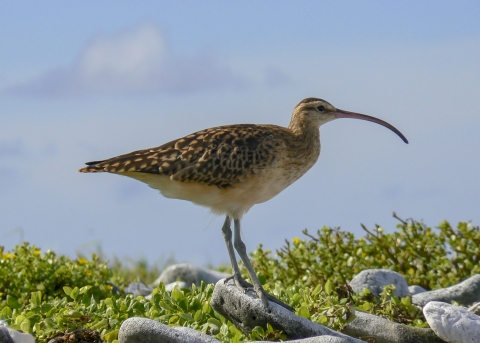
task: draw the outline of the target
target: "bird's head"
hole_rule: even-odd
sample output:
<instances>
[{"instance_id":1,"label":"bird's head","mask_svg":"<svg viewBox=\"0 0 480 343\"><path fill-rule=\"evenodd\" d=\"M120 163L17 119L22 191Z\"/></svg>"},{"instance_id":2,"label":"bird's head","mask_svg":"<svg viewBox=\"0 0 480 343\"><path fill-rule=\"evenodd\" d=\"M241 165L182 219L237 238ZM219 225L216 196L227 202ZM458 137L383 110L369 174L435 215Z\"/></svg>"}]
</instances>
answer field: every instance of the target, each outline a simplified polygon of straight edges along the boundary
<instances>
[{"instance_id":1,"label":"bird's head","mask_svg":"<svg viewBox=\"0 0 480 343\"><path fill-rule=\"evenodd\" d=\"M392 125L380 119L370 116L358 113L338 109L325 100L311 97L304 99L294 108L292 121L297 120L308 123L318 128L322 125L330 121L341 118L350 118L370 121L386 127L396 133L404 142L408 144L408 141L402 133Z\"/></svg>"},{"instance_id":2,"label":"bird's head","mask_svg":"<svg viewBox=\"0 0 480 343\"><path fill-rule=\"evenodd\" d=\"M322 99L316 98L306 98L301 101L294 109L294 116L297 119L306 121L317 127L319 127L325 123L335 119L335 114L337 110L333 105Z\"/></svg>"}]
</instances>

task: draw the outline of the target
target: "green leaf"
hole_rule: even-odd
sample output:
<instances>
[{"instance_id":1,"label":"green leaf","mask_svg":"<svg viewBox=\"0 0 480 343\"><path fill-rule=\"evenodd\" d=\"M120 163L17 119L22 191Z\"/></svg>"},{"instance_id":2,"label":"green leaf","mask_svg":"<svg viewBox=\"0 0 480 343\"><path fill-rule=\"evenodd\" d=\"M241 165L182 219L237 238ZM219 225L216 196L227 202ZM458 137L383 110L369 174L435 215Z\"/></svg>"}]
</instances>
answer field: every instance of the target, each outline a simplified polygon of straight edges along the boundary
<instances>
[{"instance_id":1,"label":"green leaf","mask_svg":"<svg viewBox=\"0 0 480 343\"><path fill-rule=\"evenodd\" d=\"M159 304L162 308L168 311L173 311L174 309L165 301L160 301Z\"/></svg>"},{"instance_id":2,"label":"green leaf","mask_svg":"<svg viewBox=\"0 0 480 343\"><path fill-rule=\"evenodd\" d=\"M192 321L193 323L194 319L191 315L190 315L186 313L180 313L179 316L189 321Z\"/></svg>"},{"instance_id":3,"label":"green leaf","mask_svg":"<svg viewBox=\"0 0 480 343\"><path fill-rule=\"evenodd\" d=\"M229 331L234 335L239 335L243 334L240 330L233 325L230 325L229 327Z\"/></svg>"},{"instance_id":4,"label":"green leaf","mask_svg":"<svg viewBox=\"0 0 480 343\"><path fill-rule=\"evenodd\" d=\"M29 333L30 331L30 321L28 321L28 319L24 320L20 325L20 329L24 332Z\"/></svg>"},{"instance_id":5,"label":"green leaf","mask_svg":"<svg viewBox=\"0 0 480 343\"><path fill-rule=\"evenodd\" d=\"M224 336L226 336L224 337L228 336L229 331L228 326L229 325L223 324L222 325L220 329L220 333Z\"/></svg>"},{"instance_id":6,"label":"green leaf","mask_svg":"<svg viewBox=\"0 0 480 343\"><path fill-rule=\"evenodd\" d=\"M373 305L373 304L369 302L366 302L362 304L360 308L366 311L368 311Z\"/></svg>"},{"instance_id":7,"label":"green leaf","mask_svg":"<svg viewBox=\"0 0 480 343\"><path fill-rule=\"evenodd\" d=\"M295 293L292 298L294 304L297 304L301 299L301 295L297 293Z\"/></svg>"},{"instance_id":8,"label":"green leaf","mask_svg":"<svg viewBox=\"0 0 480 343\"><path fill-rule=\"evenodd\" d=\"M109 343L113 343L114 341L118 339L118 334L119 330L118 329L109 332L103 335L102 339L107 342Z\"/></svg>"},{"instance_id":9,"label":"green leaf","mask_svg":"<svg viewBox=\"0 0 480 343\"><path fill-rule=\"evenodd\" d=\"M201 321L203 318L203 314L201 310L197 310L195 313L194 317L194 321L197 322Z\"/></svg>"},{"instance_id":10,"label":"green leaf","mask_svg":"<svg viewBox=\"0 0 480 343\"><path fill-rule=\"evenodd\" d=\"M63 289L66 295L69 296L70 296L71 292L72 292L72 288L67 286L64 286Z\"/></svg>"},{"instance_id":11,"label":"green leaf","mask_svg":"<svg viewBox=\"0 0 480 343\"><path fill-rule=\"evenodd\" d=\"M209 303L207 302L205 302L202 308L202 312L205 314L209 314L210 313L211 307Z\"/></svg>"},{"instance_id":12,"label":"green leaf","mask_svg":"<svg viewBox=\"0 0 480 343\"><path fill-rule=\"evenodd\" d=\"M79 293L79 291L78 287L76 287L72 289L69 295L73 300L77 300L76 299Z\"/></svg>"},{"instance_id":13,"label":"green leaf","mask_svg":"<svg viewBox=\"0 0 480 343\"><path fill-rule=\"evenodd\" d=\"M18 301L17 298L13 297L14 296L7 295L7 305L12 309L17 309L21 306Z\"/></svg>"},{"instance_id":14,"label":"green leaf","mask_svg":"<svg viewBox=\"0 0 480 343\"><path fill-rule=\"evenodd\" d=\"M222 325L221 322L215 318L209 318L208 321L208 323L210 323L218 327L219 329Z\"/></svg>"},{"instance_id":15,"label":"green leaf","mask_svg":"<svg viewBox=\"0 0 480 343\"><path fill-rule=\"evenodd\" d=\"M93 286L89 285L88 285L81 287L79 293L80 294L87 294L88 292Z\"/></svg>"},{"instance_id":16,"label":"green leaf","mask_svg":"<svg viewBox=\"0 0 480 343\"><path fill-rule=\"evenodd\" d=\"M322 314L317 320L318 323L323 325L327 323L328 321L328 317L326 315Z\"/></svg>"},{"instance_id":17,"label":"green leaf","mask_svg":"<svg viewBox=\"0 0 480 343\"><path fill-rule=\"evenodd\" d=\"M40 291L36 291L38 292L32 292L31 294L30 303L34 306L40 306L41 304L42 292Z\"/></svg>"},{"instance_id":18,"label":"green leaf","mask_svg":"<svg viewBox=\"0 0 480 343\"><path fill-rule=\"evenodd\" d=\"M0 313L1 313L3 318L10 318L12 314L12 310L9 306L5 306L1 311Z\"/></svg>"},{"instance_id":19,"label":"green leaf","mask_svg":"<svg viewBox=\"0 0 480 343\"><path fill-rule=\"evenodd\" d=\"M310 313L307 307L305 306L301 306L296 312L296 314L300 316L305 318L310 319Z\"/></svg>"},{"instance_id":20,"label":"green leaf","mask_svg":"<svg viewBox=\"0 0 480 343\"><path fill-rule=\"evenodd\" d=\"M312 296L313 294L314 296L321 292L322 288L322 287L319 283L312 292Z\"/></svg>"},{"instance_id":21,"label":"green leaf","mask_svg":"<svg viewBox=\"0 0 480 343\"><path fill-rule=\"evenodd\" d=\"M89 306L91 302L91 297L89 297L87 293L84 293L82 296L81 302L86 306Z\"/></svg>"},{"instance_id":22,"label":"green leaf","mask_svg":"<svg viewBox=\"0 0 480 343\"><path fill-rule=\"evenodd\" d=\"M108 326L108 319L105 318L92 325L91 328L96 330L100 330Z\"/></svg>"},{"instance_id":23,"label":"green leaf","mask_svg":"<svg viewBox=\"0 0 480 343\"><path fill-rule=\"evenodd\" d=\"M73 318L80 318L82 315L82 313L76 310L66 310L64 313L65 316Z\"/></svg>"},{"instance_id":24,"label":"green leaf","mask_svg":"<svg viewBox=\"0 0 480 343\"><path fill-rule=\"evenodd\" d=\"M257 277L262 285L265 285L267 281L267 280L266 276L262 273L258 273L257 276Z\"/></svg>"},{"instance_id":25,"label":"green leaf","mask_svg":"<svg viewBox=\"0 0 480 343\"><path fill-rule=\"evenodd\" d=\"M332 292L333 288L333 284L329 278L325 284L325 291L327 295L330 295Z\"/></svg>"},{"instance_id":26,"label":"green leaf","mask_svg":"<svg viewBox=\"0 0 480 343\"><path fill-rule=\"evenodd\" d=\"M410 296L406 296L406 297L401 298L401 303L407 306L410 306L411 304L411 298Z\"/></svg>"},{"instance_id":27,"label":"green leaf","mask_svg":"<svg viewBox=\"0 0 480 343\"><path fill-rule=\"evenodd\" d=\"M251 340L252 339L256 339L263 340L265 335L264 329L260 326L256 326L252 331L250 335Z\"/></svg>"},{"instance_id":28,"label":"green leaf","mask_svg":"<svg viewBox=\"0 0 480 343\"><path fill-rule=\"evenodd\" d=\"M172 299L176 302L178 302L184 299L184 297L183 293L176 288L174 288L171 293L171 295Z\"/></svg>"},{"instance_id":29,"label":"green leaf","mask_svg":"<svg viewBox=\"0 0 480 343\"><path fill-rule=\"evenodd\" d=\"M184 312L188 311L187 298L185 298L181 299L178 303L178 305Z\"/></svg>"},{"instance_id":30,"label":"green leaf","mask_svg":"<svg viewBox=\"0 0 480 343\"><path fill-rule=\"evenodd\" d=\"M14 322L16 325L20 325L23 321L27 319L26 316L23 315L19 315L15 318L15 322Z\"/></svg>"}]
</instances>

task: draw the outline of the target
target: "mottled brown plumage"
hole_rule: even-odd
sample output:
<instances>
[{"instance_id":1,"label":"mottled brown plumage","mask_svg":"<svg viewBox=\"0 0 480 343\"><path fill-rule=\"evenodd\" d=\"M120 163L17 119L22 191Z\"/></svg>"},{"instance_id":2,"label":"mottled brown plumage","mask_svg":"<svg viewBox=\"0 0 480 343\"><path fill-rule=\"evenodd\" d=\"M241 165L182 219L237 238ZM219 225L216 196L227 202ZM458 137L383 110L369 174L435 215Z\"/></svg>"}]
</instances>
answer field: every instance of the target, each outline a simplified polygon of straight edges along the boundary
<instances>
[{"instance_id":1,"label":"mottled brown plumage","mask_svg":"<svg viewBox=\"0 0 480 343\"><path fill-rule=\"evenodd\" d=\"M135 178L158 190L166 197L184 199L209 208L215 213L227 215L222 229L233 268L235 281L238 287L244 287L248 284L240 276L232 244L231 219L235 224L235 247L247 268L257 293L267 307L267 298L279 302L264 292L248 259L245 248L240 236L240 219L254 205L271 199L299 178L314 165L320 155L320 142L319 127L326 122L339 118L355 118L371 121L386 126L407 142L406 138L395 128L389 124L376 118L337 109L326 101L316 98L306 98L295 106L290 124L287 128L273 125L240 124L215 127L199 131L157 147L133 152L101 161L90 162L79 172L108 172Z\"/></svg>"},{"instance_id":2,"label":"mottled brown plumage","mask_svg":"<svg viewBox=\"0 0 480 343\"><path fill-rule=\"evenodd\" d=\"M283 141L277 138L284 130L288 134L285 128L269 125L240 124L216 127L196 132L158 147L137 151L102 161L92 162L90 166L80 169L81 172L109 172L113 173L138 172L157 174L171 177L171 181L188 182L195 182L220 188L228 188L254 175L260 170L274 166L276 153L284 149Z\"/></svg>"}]
</instances>

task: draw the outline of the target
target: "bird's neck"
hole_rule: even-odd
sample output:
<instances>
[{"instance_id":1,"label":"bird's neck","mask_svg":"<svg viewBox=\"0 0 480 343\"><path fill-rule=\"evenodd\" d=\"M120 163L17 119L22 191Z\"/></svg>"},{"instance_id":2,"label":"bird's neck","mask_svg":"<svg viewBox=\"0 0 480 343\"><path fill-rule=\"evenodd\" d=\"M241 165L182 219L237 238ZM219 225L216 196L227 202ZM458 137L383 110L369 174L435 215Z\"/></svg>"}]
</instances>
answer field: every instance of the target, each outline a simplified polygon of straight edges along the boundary
<instances>
[{"instance_id":1,"label":"bird's neck","mask_svg":"<svg viewBox=\"0 0 480 343\"><path fill-rule=\"evenodd\" d=\"M293 134L293 141L291 142L294 147L294 151L301 152L297 158L301 158L306 159L314 163L317 159L320 153L320 135L319 128L310 121L304 118L299 118L294 115L288 127L289 131Z\"/></svg>"},{"instance_id":2,"label":"bird's neck","mask_svg":"<svg viewBox=\"0 0 480 343\"><path fill-rule=\"evenodd\" d=\"M319 127L313 123L309 120L302 117L297 116L294 114L288 127L289 130L297 137L302 140L311 141L319 141Z\"/></svg>"}]
</instances>

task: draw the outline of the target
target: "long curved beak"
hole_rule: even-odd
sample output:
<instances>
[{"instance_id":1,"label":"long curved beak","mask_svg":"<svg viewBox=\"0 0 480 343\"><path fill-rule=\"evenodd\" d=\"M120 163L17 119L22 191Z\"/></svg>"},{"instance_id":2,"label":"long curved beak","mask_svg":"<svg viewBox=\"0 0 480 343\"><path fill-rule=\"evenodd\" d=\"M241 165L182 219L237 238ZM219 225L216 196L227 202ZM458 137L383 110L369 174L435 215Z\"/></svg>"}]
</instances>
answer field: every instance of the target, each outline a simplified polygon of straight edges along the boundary
<instances>
[{"instance_id":1,"label":"long curved beak","mask_svg":"<svg viewBox=\"0 0 480 343\"><path fill-rule=\"evenodd\" d=\"M370 116L358 113L337 109L335 115L335 119L340 118L350 118L364 120L376 123L381 125L389 129L395 133L408 145L408 141L404 135L397 129L392 125L380 119Z\"/></svg>"}]
</instances>

